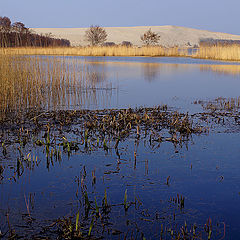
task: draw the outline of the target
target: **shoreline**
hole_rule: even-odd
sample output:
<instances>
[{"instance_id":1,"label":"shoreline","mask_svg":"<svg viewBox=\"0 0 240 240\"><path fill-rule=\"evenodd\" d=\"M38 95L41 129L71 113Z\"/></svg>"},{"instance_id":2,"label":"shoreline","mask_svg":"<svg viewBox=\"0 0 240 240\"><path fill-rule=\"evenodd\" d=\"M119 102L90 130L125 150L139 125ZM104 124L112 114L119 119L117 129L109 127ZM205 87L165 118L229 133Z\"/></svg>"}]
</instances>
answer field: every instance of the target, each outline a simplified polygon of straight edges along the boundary
<instances>
[{"instance_id":1,"label":"shoreline","mask_svg":"<svg viewBox=\"0 0 240 240\"><path fill-rule=\"evenodd\" d=\"M105 47L98 46L94 47L33 47L20 47L4 48L0 48L0 55L23 55L56 56L71 56L94 57L150 57L154 58L159 57L167 57L186 58L208 60L214 61L233 62L237 63L240 62L240 55L234 52L234 56L230 55L233 50L240 51L240 46L234 45L232 46L221 46L193 48L181 48L175 47L171 48L167 48L155 46L147 47L127 47L123 46ZM189 54L189 50L193 50L193 49L197 51L193 54ZM204 57L204 50L207 53ZM218 55L214 55L216 51ZM238 57L238 59L235 58Z\"/></svg>"}]
</instances>

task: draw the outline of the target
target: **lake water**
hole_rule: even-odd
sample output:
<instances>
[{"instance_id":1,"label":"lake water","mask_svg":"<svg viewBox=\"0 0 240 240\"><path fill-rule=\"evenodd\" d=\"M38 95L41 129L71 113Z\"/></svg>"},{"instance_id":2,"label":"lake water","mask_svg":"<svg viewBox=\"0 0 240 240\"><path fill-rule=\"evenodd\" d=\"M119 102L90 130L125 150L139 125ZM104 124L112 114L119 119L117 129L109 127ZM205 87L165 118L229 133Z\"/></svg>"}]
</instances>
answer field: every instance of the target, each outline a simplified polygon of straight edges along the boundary
<instances>
[{"instance_id":1,"label":"lake water","mask_svg":"<svg viewBox=\"0 0 240 240\"><path fill-rule=\"evenodd\" d=\"M205 230L209 223L212 232L211 239L238 239L240 235L239 215L240 211L240 156L238 122L233 121L232 125L223 125L219 128L209 124L209 132L202 135L193 135L182 145L176 145L166 141L160 144L150 144L148 137L136 140L132 135L119 143L120 158L113 147L107 152L102 148L88 151L80 143L80 135L76 133L78 126L61 128L60 134L50 143L64 138L73 140L79 143L80 151L67 152L62 150L61 160L49 160L46 156L46 148L35 144L37 139L44 139L42 131L28 141L24 147L15 138L14 133L8 132L1 128L1 143L8 147L5 154L3 145L0 154L0 164L4 170L0 182L0 231L5 239L13 229L25 238L35 236L48 236L54 240L56 233L42 227L50 226L56 219L71 216L75 217L78 211L84 216L80 186L84 183L84 188L93 207L96 198L97 205L101 205L106 190L108 202L111 206L111 210L105 220L104 232L100 234L98 229L102 228L100 221L96 221L92 231L97 236L102 235L107 239L132 239L156 239L160 239L162 225L165 230L162 239L171 239L171 231L187 226L189 235L192 226L196 225L198 230L204 234L194 239L208 239L209 232ZM204 112L203 107L195 101L212 101L217 98L237 98L240 94L240 63L234 63L183 58L111 57L63 57L66 63L75 59L80 66L86 66L94 75L94 82L81 90L91 96L82 101L78 101L70 86L66 87L69 98L68 104L62 104L56 109L117 109L124 108L151 107L167 104L172 110L191 114ZM134 202L126 212L123 205L125 195L128 202ZM184 207L172 199L184 196ZM92 217L83 225L83 230L88 231ZM19 132L19 139L27 134L26 128ZM25 165L19 167L19 159L24 159ZM108 142L109 146L113 146L114 142ZM97 177L93 184L93 175ZM37 156L35 165L33 158Z\"/></svg>"},{"instance_id":2,"label":"lake water","mask_svg":"<svg viewBox=\"0 0 240 240\"><path fill-rule=\"evenodd\" d=\"M186 110L192 109L192 103L197 100L211 100L220 97L238 97L240 84L239 80L240 72L240 67L239 63L233 63L218 61L205 60L186 58L178 58L166 57L162 58L134 57L76 57L89 65L92 71L99 75L99 90L102 91L104 81L107 86L112 86L113 90L102 94L105 98L99 98L94 101L90 102L82 108L100 109L108 107L111 108L123 108L145 106L153 106L161 104L166 104Z\"/></svg>"}]
</instances>

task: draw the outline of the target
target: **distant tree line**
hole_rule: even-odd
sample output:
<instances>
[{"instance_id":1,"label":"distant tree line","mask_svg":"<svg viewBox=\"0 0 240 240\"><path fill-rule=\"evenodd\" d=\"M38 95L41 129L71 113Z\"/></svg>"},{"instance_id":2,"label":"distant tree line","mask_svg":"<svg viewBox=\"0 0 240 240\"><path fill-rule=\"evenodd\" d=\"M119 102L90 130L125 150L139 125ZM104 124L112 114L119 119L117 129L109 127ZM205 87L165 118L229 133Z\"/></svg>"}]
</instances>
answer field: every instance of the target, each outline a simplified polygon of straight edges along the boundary
<instances>
[{"instance_id":1,"label":"distant tree line","mask_svg":"<svg viewBox=\"0 0 240 240\"><path fill-rule=\"evenodd\" d=\"M1 17L0 15L0 47L21 47L26 46L39 47L60 46L70 46L70 41L65 39L58 39L53 37L50 33L44 35L35 33L24 25L22 22L19 22L11 23L11 20L7 17Z\"/></svg>"}]
</instances>

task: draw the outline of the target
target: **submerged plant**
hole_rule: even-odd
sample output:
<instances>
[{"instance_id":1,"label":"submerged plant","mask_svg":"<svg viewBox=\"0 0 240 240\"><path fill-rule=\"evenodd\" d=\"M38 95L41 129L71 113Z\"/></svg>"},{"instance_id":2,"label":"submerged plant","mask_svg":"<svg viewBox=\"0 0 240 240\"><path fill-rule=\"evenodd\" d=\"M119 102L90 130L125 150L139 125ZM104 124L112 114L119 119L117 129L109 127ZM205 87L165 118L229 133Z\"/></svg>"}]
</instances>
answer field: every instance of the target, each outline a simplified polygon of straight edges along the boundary
<instances>
[{"instance_id":1,"label":"submerged plant","mask_svg":"<svg viewBox=\"0 0 240 240\"><path fill-rule=\"evenodd\" d=\"M126 212L130 206L129 202L128 204L127 201L127 189L125 190L124 199L124 208Z\"/></svg>"}]
</instances>

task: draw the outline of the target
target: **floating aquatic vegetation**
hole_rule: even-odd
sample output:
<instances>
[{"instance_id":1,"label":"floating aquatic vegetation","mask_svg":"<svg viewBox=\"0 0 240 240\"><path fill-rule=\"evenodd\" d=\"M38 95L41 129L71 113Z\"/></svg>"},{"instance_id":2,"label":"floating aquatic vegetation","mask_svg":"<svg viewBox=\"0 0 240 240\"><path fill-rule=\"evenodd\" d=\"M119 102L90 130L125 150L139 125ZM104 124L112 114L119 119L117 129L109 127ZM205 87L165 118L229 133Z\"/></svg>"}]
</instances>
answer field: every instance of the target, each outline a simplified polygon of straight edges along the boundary
<instances>
[{"instance_id":1,"label":"floating aquatic vegetation","mask_svg":"<svg viewBox=\"0 0 240 240\"><path fill-rule=\"evenodd\" d=\"M226 129L223 131L234 132L239 132L240 130L240 99L239 97L235 98L225 98L219 97L215 99L210 101L208 100L204 100L206 101L200 100L194 101L194 104L198 104L202 106L203 110L203 112L193 114L192 116L198 119L198 122L205 126L205 127L216 131L216 130L220 131L220 127Z\"/></svg>"},{"instance_id":2,"label":"floating aquatic vegetation","mask_svg":"<svg viewBox=\"0 0 240 240\"><path fill-rule=\"evenodd\" d=\"M197 104L201 104L203 108L205 111L218 112L235 112L239 111L240 107L240 97L234 98L224 98L221 97L217 98L212 101L196 101L193 103Z\"/></svg>"},{"instance_id":3,"label":"floating aquatic vegetation","mask_svg":"<svg viewBox=\"0 0 240 240\"><path fill-rule=\"evenodd\" d=\"M15 182L17 177L21 177L26 170L34 170L42 160L38 157L32 149L42 150L49 170L51 165L61 161L63 155L70 157L76 153L85 153L89 154L101 150L105 156L115 151L119 163L124 161L121 157L121 145L127 140L133 140L134 146L132 154L135 164L139 156L138 146L141 141L152 150L164 143L171 144L176 148L181 146L189 141L193 135L208 133L208 128L199 124L197 115L173 111L166 106L160 106L153 108L119 109L101 110L61 111L43 112L39 113L29 112L21 123L20 129L18 119L12 120L12 125L2 121L0 128L2 135L1 141L2 157L8 156L11 152L11 146L16 146L18 156L16 169L14 169L12 178ZM96 238L118 236L130 238L131 234L137 238L147 239L146 232L141 227L141 222L152 224L157 223L162 228L155 234L161 239L206 239L213 236L215 229L212 222L207 222L205 227L179 222L179 216L185 215L188 209L186 198L180 193L170 198L170 207L162 212L150 213L145 209L144 204L136 195L133 199L130 189L126 188L119 202L114 202L106 188L102 196L96 194L90 187L94 189L98 187L97 174L95 167L89 173L84 166L79 177L74 178L79 188L75 193L79 204L72 215L68 215L53 221L50 225L45 227L46 235L67 239L73 239ZM122 213L122 216L126 216L126 226L121 230L112 227L112 216L117 212ZM162 184L169 190L174 183L174 176L166 175ZM30 202L29 198L25 196L25 203L28 217L25 217L26 221L30 222L29 215L32 217L29 206ZM145 175L149 175L149 161L145 159ZM137 220L130 219L133 212L136 216ZM4 171L4 167L0 167L1 175ZM220 228L222 234L222 224Z\"/></svg>"},{"instance_id":4,"label":"floating aquatic vegetation","mask_svg":"<svg viewBox=\"0 0 240 240\"><path fill-rule=\"evenodd\" d=\"M27 144L43 148L47 162L47 167L49 170L50 164L54 165L54 160L60 163L62 153L67 153L68 157L75 152L86 152L90 153L102 148L107 153L115 149L116 154L120 160L119 144L129 138L135 139L136 143L134 153L135 165L137 157L137 146L140 141L147 141L150 148L154 149L159 146L163 142L169 142L173 144L175 148L180 147L188 142L193 134L199 134L206 133L209 129L193 122L193 117L188 114L169 110L166 105L153 108L149 108L96 110L62 111L54 111L37 114L34 112L27 114L21 124L20 130L17 117L11 126L8 121L2 122L0 129L4 134L7 130L9 133L3 136L1 141L3 157L7 154L7 145L13 145L18 143L18 147L19 157L17 163L17 170L18 176L22 175L25 167L30 169L38 165L38 157L30 153L25 150ZM93 185L96 180L95 175L93 175ZM146 161L146 172L149 164ZM166 182L168 186L170 177L169 177Z\"/></svg>"}]
</instances>

